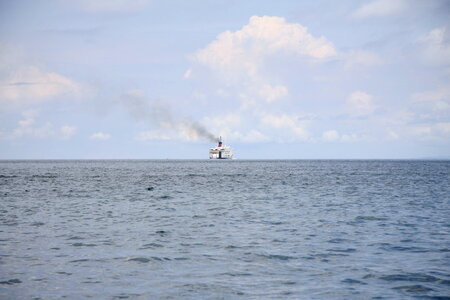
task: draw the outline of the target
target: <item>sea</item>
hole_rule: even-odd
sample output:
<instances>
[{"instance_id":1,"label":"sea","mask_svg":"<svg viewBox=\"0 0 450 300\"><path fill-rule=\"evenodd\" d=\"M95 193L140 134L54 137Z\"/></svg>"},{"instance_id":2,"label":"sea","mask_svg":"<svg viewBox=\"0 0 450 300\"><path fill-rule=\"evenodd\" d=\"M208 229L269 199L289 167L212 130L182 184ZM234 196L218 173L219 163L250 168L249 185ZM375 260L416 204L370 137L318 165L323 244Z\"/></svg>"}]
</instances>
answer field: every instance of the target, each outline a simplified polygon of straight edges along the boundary
<instances>
[{"instance_id":1,"label":"sea","mask_svg":"<svg viewBox=\"0 0 450 300\"><path fill-rule=\"evenodd\" d=\"M0 299L450 299L450 161L426 160L110 160L74 160L4 161L0 162Z\"/></svg>"}]
</instances>

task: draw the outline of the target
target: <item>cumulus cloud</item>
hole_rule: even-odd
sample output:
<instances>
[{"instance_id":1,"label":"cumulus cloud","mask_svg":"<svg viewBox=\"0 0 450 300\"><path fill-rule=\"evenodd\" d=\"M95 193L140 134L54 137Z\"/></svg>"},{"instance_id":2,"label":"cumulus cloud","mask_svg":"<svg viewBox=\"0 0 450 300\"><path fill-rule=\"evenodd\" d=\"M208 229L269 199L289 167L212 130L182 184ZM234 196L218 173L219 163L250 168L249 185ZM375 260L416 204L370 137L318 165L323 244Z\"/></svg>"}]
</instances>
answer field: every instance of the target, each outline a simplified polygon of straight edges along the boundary
<instances>
[{"instance_id":1,"label":"cumulus cloud","mask_svg":"<svg viewBox=\"0 0 450 300\"><path fill-rule=\"evenodd\" d=\"M391 15L401 12L407 8L407 4L406 0L375 0L361 6L353 13L353 17L358 18L379 17Z\"/></svg>"},{"instance_id":2,"label":"cumulus cloud","mask_svg":"<svg viewBox=\"0 0 450 300\"><path fill-rule=\"evenodd\" d=\"M99 132L95 132L97 133L93 133L90 137L90 139L97 140L107 140L111 138L111 135L107 133Z\"/></svg>"},{"instance_id":3,"label":"cumulus cloud","mask_svg":"<svg viewBox=\"0 0 450 300\"><path fill-rule=\"evenodd\" d=\"M347 107L352 114L360 116L361 115L366 115L372 113L376 108L376 107L373 102L373 96L369 94L362 91L355 91L350 94L347 100Z\"/></svg>"},{"instance_id":4,"label":"cumulus cloud","mask_svg":"<svg viewBox=\"0 0 450 300\"><path fill-rule=\"evenodd\" d=\"M336 51L332 43L322 37L315 37L309 33L307 28L299 24L286 22L283 17L257 16L252 16L248 24L235 32L227 31L218 35L216 40L194 54L193 59L200 64L206 66L215 72L228 83L235 83L242 84L243 80L248 86L269 102L273 101L287 95L287 87L271 83L261 74L266 60L273 55L283 55L287 54L317 60L323 60L335 56Z\"/></svg>"},{"instance_id":5,"label":"cumulus cloud","mask_svg":"<svg viewBox=\"0 0 450 300\"><path fill-rule=\"evenodd\" d=\"M449 28L445 27L437 28L432 30L425 35L420 38L419 41L422 45L422 56L425 62L434 65L446 65L450 64L450 32Z\"/></svg>"},{"instance_id":6,"label":"cumulus cloud","mask_svg":"<svg viewBox=\"0 0 450 300\"><path fill-rule=\"evenodd\" d=\"M336 51L331 43L322 37L318 38L313 37L303 25L292 23L287 23L285 19L281 17L275 17L263 16L265 17L251 16L249 24L244 26L241 30L234 32L227 31L219 35L215 41L210 44L205 48L198 51L195 56L198 61L213 68L224 70L230 69L244 64L248 72L252 73L257 66L246 65L247 59L251 60L250 64L253 64L255 59L259 60L270 54L277 52L290 52L319 59L327 58L336 54Z\"/></svg>"},{"instance_id":7,"label":"cumulus cloud","mask_svg":"<svg viewBox=\"0 0 450 300\"><path fill-rule=\"evenodd\" d=\"M64 94L79 94L82 89L80 85L69 78L53 72L45 72L34 66L29 66L27 67L22 67L10 73L8 77L0 81L0 100L7 101L18 101L22 100L33 101L40 101Z\"/></svg>"},{"instance_id":8,"label":"cumulus cloud","mask_svg":"<svg viewBox=\"0 0 450 300\"><path fill-rule=\"evenodd\" d=\"M296 114L276 114L260 110L246 111L238 110L233 112L225 113L219 117L206 117L202 119L202 123L207 125L210 130L216 132L227 140L238 141L246 143L259 143L266 142L289 143L299 141L311 140L311 134L308 129L311 123L311 116Z\"/></svg>"}]
</instances>

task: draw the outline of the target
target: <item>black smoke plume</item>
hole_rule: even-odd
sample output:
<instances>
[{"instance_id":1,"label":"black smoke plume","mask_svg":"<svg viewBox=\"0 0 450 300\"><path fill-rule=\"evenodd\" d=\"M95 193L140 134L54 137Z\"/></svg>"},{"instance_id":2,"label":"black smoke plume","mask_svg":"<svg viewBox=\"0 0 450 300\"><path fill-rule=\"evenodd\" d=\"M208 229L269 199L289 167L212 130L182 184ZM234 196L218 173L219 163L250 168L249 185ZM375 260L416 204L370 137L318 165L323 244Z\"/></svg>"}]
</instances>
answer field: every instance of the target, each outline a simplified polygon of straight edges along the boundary
<instances>
[{"instance_id":1,"label":"black smoke plume","mask_svg":"<svg viewBox=\"0 0 450 300\"><path fill-rule=\"evenodd\" d=\"M130 114L136 121L145 122L154 127L175 131L179 131L181 130L187 134L190 139L204 139L213 142L217 142L217 137L207 130L207 128L200 123L185 116L178 116L173 114L168 106L158 102L151 102L147 101L145 96L140 91L132 91L125 94L121 97L121 104L127 109Z\"/></svg>"}]
</instances>

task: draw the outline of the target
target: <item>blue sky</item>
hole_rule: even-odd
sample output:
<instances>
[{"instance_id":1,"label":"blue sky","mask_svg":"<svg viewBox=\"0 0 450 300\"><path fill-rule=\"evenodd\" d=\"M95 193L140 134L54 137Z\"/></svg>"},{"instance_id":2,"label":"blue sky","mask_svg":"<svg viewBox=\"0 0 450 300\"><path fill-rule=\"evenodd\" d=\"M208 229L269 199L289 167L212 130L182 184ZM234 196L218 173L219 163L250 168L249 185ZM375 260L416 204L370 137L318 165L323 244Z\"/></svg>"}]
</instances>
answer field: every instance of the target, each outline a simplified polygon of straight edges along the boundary
<instances>
[{"instance_id":1,"label":"blue sky","mask_svg":"<svg viewBox=\"0 0 450 300\"><path fill-rule=\"evenodd\" d=\"M179 158L208 158L208 148L215 144L211 137L222 135L226 143L233 147L236 158L280 159L339 158L407 158L450 157L450 3L443 0L295 1L237 1L85 0L23 1L0 2L0 159Z\"/></svg>"}]
</instances>

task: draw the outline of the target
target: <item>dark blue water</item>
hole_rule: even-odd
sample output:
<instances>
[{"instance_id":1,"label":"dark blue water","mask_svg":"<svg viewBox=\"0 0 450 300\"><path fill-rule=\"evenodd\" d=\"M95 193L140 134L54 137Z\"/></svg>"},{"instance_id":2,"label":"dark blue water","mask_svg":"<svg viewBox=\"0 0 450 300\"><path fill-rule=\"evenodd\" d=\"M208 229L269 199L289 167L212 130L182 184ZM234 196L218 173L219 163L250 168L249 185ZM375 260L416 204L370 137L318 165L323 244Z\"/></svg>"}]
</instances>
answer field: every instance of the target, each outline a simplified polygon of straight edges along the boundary
<instances>
[{"instance_id":1,"label":"dark blue water","mask_svg":"<svg viewBox=\"0 0 450 300\"><path fill-rule=\"evenodd\" d=\"M0 161L0 299L80 299L89 297L95 299L350 299L450 299L450 161L235 161Z\"/></svg>"}]
</instances>

